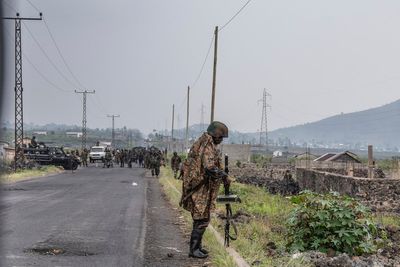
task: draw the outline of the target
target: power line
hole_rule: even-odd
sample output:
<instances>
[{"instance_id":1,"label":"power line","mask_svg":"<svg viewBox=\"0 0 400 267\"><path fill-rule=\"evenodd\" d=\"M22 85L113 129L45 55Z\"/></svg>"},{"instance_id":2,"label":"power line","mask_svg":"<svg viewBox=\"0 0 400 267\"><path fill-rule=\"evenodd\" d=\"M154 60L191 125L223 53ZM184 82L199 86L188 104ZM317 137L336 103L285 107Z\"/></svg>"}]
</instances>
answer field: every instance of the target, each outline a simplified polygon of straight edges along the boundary
<instances>
[{"instance_id":1,"label":"power line","mask_svg":"<svg viewBox=\"0 0 400 267\"><path fill-rule=\"evenodd\" d=\"M29 0L26 1L37 11L40 12L40 10Z\"/></svg>"},{"instance_id":2,"label":"power line","mask_svg":"<svg viewBox=\"0 0 400 267\"><path fill-rule=\"evenodd\" d=\"M72 71L65 58L61 52L61 51L55 40L55 39L45 19L43 19L44 23L45 26L58 52L58 53L67 69L76 82L82 87L84 87L77 77L76 76ZM31 2L28 0L29 4Z\"/></svg>"},{"instance_id":3,"label":"power line","mask_svg":"<svg viewBox=\"0 0 400 267\"><path fill-rule=\"evenodd\" d=\"M199 73L197 76L197 77L191 87L194 88L200 78L203 71L208 58L211 50L214 39L214 35L213 35L208 49L207 52L207 53L204 60Z\"/></svg>"},{"instance_id":4,"label":"power line","mask_svg":"<svg viewBox=\"0 0 400 267\"><path fill-rule=\"evenodd\" d=\"M219 32L220 32L235 19L242 11L252 0L248 0L238 11L238 12L235 13L233 17L224 24L219 30Z\"/></svg>"},{"instance_id":5,"label":"power line","mask_svg":"<svg viewBox=\"0 0 400 267\"><path fill-rule=\"evenodd\" d=\"M71 92L74 90L67 90L60 87L50 80L44 75L27 55L27 54L23 52L23 56L32 67L39 75L45 81L50 85L60 91L65 92ZM5 29L5 31L11 42L12 42L12 38L11 33L7 30L9 29Z\"/></svg>"},{"instance_id":6,"label":"power line","mask_svg":"<svg viewBox=\"0 0 400 267\"><path fill-rule=\"evenodd\" d=\"M69 79L65 76L57 66L51 59L39 42L34 35L28 26L27 26L25 22L24 25L28 31L32 38L38 46L49 62L59 74L60 75L71 85L76 88L77 86Z\"/></svg>"}]
</instances>

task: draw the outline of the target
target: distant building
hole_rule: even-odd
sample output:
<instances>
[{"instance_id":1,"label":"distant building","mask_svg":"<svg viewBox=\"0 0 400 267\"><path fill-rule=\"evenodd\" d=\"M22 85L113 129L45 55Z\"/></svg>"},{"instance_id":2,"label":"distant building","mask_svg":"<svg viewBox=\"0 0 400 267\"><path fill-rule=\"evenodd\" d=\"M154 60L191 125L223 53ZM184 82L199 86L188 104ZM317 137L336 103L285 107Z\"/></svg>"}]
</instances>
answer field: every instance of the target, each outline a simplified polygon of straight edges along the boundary
<instances>
[{"instance_id":1,"label":"distant building","mask_svg":"<svg viewBox=\"0 0 400 267\"><path fill-rule=\"evenodd\" d=\"M69 137L74 137L78 138L82 137L83 133L82 135L82 132L66 132L66 135Z\"/></svg>"},{"instance_id":2,"label":"distant building","mask_svg":"<svg viewBox=\"0 0 400 267\"><path fill-rule=\"evenodd\" d=\"M221 148L222 154L226 154L228 155L231 162L239 161L248 162L250 161L251 151L251 146L247 144L221 144Z\"/></svg>"},{"instance_id":3,"label":"distant building","mask_svg":"<svg viewBox=\"0 0 400 267\"><path fill-rule=\"evenodd\" d=\"M273 157L282 157L283 156L283 152L281 150L277 150L273 152Z\"/></svg>"},{"instance_id":4,"label":"distant building","mask_svg":"<svg viewBox=\"0 0 400 267\"><path fill-rule=\"evenodd\" d=\"M316 162L348 162L361 163L361 161L359 160L357 155L349 151L344 151L346 152L338 153L327 153L319 157L314 160Z\"/></svg>"},{"instance_id":5,"label":"distant building","mask_svg":"<svg viewBox=\"0 0 400 267\"><path fill-rule=\"evenodd\" d=\"M47 131L35 131L34 130L33 135L47 135Z\"/></svg>"}]
</instances>

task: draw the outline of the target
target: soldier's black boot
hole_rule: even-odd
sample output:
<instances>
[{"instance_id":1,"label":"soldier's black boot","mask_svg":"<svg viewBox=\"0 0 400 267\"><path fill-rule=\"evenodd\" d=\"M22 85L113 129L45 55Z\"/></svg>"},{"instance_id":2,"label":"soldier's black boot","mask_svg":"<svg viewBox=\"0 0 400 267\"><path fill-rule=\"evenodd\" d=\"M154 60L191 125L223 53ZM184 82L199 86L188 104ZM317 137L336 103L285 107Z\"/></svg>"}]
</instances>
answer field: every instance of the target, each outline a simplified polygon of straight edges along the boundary
<instances>
[{"instance_id":1,"label":"soldier's black boot","mask_svg":"<svg viewBox=\"0 0 400 267\"><path fill-rule=\"evenodd\" d=\"M190 244L190 248L189 257L196 258L207 258L208 256L208 254L203 254L205 253L201 252L199 246L200 246L201 236L198 230L199 229L194 228L191 235Z\"/></svg>"},{"instance_id":2,"label":"soldier's black boot","mask_svg":"<svg viewBox=\"0 0 400 267\"><path fill-rule=\"evenodd\" d=\"M200 239L199 250L204 254L208 255L209 252L205 249L202 247L202 241L204 233L206 229L204 228L205 229L201 229L200 235Z\"/></svg>"}]
</instances>

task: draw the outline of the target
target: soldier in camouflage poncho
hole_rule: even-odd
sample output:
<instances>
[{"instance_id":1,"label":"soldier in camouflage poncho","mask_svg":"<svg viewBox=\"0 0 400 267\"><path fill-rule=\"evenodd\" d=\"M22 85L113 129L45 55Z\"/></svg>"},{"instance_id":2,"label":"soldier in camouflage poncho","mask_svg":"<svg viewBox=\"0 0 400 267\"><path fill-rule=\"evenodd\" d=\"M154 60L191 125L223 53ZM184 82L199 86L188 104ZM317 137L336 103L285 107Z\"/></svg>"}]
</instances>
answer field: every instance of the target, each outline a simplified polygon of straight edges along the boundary
<instances>
[{"instance_id":1,"label":"soldier in camouflage poncho","mask_svg":"<svg viewBox=\"0 0 400 267\"><path fill-rule=\"evenodd\" d=\"M220 122L213 121L210 125L207 130L193 145L183 166L183 177L182 196L180 204L183 208L191 212L193 220L193 228L190 241L190 250L189 257L204 258L208 256L208 252L202 248L202 237L210 221L210 213L215 207L215 203L221 182L223 178L227 178L227 174L221 169L221 160L217 146L222 142L223 138L228 137L228 129L226 125Z\"/></svg>"}]
</instances>

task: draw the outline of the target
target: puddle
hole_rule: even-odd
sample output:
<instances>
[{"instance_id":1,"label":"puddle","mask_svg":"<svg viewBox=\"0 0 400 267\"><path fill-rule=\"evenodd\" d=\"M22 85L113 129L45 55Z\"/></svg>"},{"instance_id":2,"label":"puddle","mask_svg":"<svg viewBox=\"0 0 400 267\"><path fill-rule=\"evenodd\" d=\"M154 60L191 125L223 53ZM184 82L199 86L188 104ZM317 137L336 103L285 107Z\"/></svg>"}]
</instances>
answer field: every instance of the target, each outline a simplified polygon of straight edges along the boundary
<instances>
[{"instance_id":1,"label":"puddle","mask_svg":"<svg viewBox=\"0 0 400 267\"><path fill-rule=\"evenodd\" d=\"M68 256L90 256L95 255L95 253L84 251L72 249L66 249L58 247L36 247L38 248L33 248L24 250L25 253L33 253L41 255L56 256L61 256L59 255Z\"/></svg>"}]
</instances>

